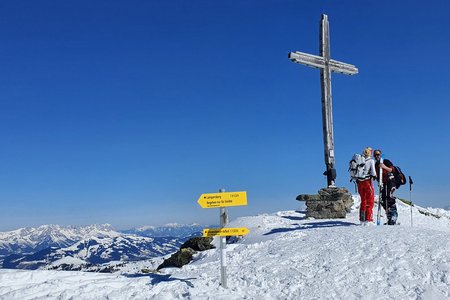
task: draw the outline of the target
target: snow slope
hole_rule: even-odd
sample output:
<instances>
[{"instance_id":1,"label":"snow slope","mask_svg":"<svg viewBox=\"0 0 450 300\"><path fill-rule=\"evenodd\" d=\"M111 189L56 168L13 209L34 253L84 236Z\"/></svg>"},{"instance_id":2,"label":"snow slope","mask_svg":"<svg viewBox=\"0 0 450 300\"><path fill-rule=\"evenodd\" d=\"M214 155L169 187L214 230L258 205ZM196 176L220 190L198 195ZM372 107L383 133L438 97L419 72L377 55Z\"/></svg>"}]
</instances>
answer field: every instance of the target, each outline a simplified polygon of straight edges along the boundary
<instances>
[{"instance_id":1,"label":"snow slope","mask_svg":"<svg viewBox=\"0 0 450 300\"><path fill-rule=\"evenodd\" d=\"M398 202L400 226L359 226L357 218L357 204L345 220L323 220L305 219L303 212L289 211L239 218L229 223L229 227L248 227L251 232L236 243L227 246L228 276L228 290L220 287L219 250L210 250L197 254L194 262L180 269L163 269L161 273L140 274L136 273L108 274L54 271L0 270L0 299L46 299L50 298L67 299L183 299L450 299L450 219L446 217L437 218L419 213L417 208L413 208L414 227L410 227L410 207ZM145 262L139 262L139 267L145 268ZM155 268L150 260L148 268Z\"/></svg>"}]
</instances>

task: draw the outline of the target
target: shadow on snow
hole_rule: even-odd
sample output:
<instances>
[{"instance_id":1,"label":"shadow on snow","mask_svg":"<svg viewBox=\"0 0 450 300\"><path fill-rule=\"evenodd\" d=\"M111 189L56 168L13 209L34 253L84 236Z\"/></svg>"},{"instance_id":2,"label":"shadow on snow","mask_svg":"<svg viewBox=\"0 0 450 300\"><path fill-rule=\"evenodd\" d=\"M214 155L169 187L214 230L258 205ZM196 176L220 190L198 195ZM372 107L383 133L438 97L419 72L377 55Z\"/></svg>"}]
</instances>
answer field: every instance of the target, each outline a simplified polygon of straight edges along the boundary
<instances>
[{"instance_id":1,"label":"shadow on snow","mask_svg":"<svg viewBox=\"0 0 450 300\"><path fill-rule=\"evenodd\" d=\"M322 222L312 222L300 224L294 224L300 226L293 228L277 228L273 229L269 232L264 234L265 235L269 235L277 233L287 232L299 230L303 230L319 228L337 227L344 226L355 226L356 224L350 222L340 221L326 221ZM303 218L291 217L283 217L292 220L303 220Z\"/></svg>"},{"instance_id":2,"label":"shadow on snow","mask_svg":"<svg viewBox=\"0 0 450 300\"><path fill-rule=\"evenodd\" d=\"M306 218L306 216L283 216L281 217L287 219L292 220L305 220Z\"/></svg>"},{"instance_id":3,"label":"shadow on snow","mask_svg":"<svg viewBox=\"0 0 450 300\"><path fill-rule=\"evenodd\" d=\"M187 279L171 277L171 274L160 274L150 273L148 274L127 274L123 276L131 278L142 277L149 277L151 280L149 284L154 285L162 282L177 281L185 282L189 287L193 288L195 286L188 280L197 279L195 278L185 278Z\"/></svg>"}]
</instances>

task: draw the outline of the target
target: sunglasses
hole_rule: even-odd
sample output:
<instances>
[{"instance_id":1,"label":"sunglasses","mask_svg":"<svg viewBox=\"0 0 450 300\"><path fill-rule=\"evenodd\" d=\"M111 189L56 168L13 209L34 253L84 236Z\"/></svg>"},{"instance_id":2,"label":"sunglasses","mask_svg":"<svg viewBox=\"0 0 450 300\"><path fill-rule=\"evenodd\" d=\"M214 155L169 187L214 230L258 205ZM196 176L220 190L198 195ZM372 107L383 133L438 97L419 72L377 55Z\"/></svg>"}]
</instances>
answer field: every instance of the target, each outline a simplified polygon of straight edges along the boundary
<instances>
[{"instance_id":1,"label":"sunglasses","mask_svg":"<svg viewBox=\"0 0 450 300\"><path fill-rule=\"evenodd\" d=\"M374 156L381 156L381 153L375 153Z\"/></svg>"}]
</instances>

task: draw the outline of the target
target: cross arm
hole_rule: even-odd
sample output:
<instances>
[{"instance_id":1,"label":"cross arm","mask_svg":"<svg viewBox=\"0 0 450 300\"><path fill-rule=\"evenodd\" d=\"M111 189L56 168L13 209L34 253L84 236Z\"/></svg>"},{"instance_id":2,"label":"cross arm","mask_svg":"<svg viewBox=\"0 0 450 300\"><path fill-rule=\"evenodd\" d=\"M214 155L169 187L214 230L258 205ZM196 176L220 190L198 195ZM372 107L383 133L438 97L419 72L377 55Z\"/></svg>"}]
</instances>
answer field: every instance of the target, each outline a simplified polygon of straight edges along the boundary
<instances>
[{"instance_id":1,"label":"cross arm","mask_svg":"<svg viewBox=\"0 0 450 300\"><path fill-rule=\"evenodd\" d=\"M302 64L310 67L319 68L324 68L325 64L325 60L323 57L309 54L297 51L295 52L290 52L288 57L292 62ZM332 72L336 72L348 75L354 75L358 73L358 69L353 65L330 59L329 63L329 67Z\"/></svg>"},{"instance_id":2,"label":"cross arm","mask_svg":"<svg viewBox=\"0 0 450 300\"><path fill-rule=\"evenodd\" d=\"M288 56L288 57L292 62L302 64L311 67L319 68L323 68L324 66L324 58L320 56L313 55L297 51L295 52L290 52Z\"/></svg>"},{"instance_id":3,"label":"cross arm","mask_svg":"<svg viewBox=\"0 0 450 300\"><path fill-rule=\"evenodd\" d=\"M334 60L330 60L329 64L331 71L344 74L347 75L353 75L358 74L358 69L356 66L349 64L341 62Z\"/></svg>"}]
</instances>

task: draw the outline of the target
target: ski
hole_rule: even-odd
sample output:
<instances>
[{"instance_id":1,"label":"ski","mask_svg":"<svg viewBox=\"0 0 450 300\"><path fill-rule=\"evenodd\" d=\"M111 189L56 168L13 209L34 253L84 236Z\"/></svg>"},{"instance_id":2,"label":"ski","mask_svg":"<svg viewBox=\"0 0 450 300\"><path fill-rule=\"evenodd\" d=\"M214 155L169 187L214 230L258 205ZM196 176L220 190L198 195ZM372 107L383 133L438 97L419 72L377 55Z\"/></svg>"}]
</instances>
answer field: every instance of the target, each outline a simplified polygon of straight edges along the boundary
<instances>
[{"instance_id":1,"label":"ski","mask_svg":"<svg viewBox=\"0 0 450 300\"><path fill-rule=\"evenodd\" d=\"M377 207L377 225L379 226L381 223L381 219L380 221L381 217L381 190L379 190L378 209Z\"/></svg>"}]
</instances>

